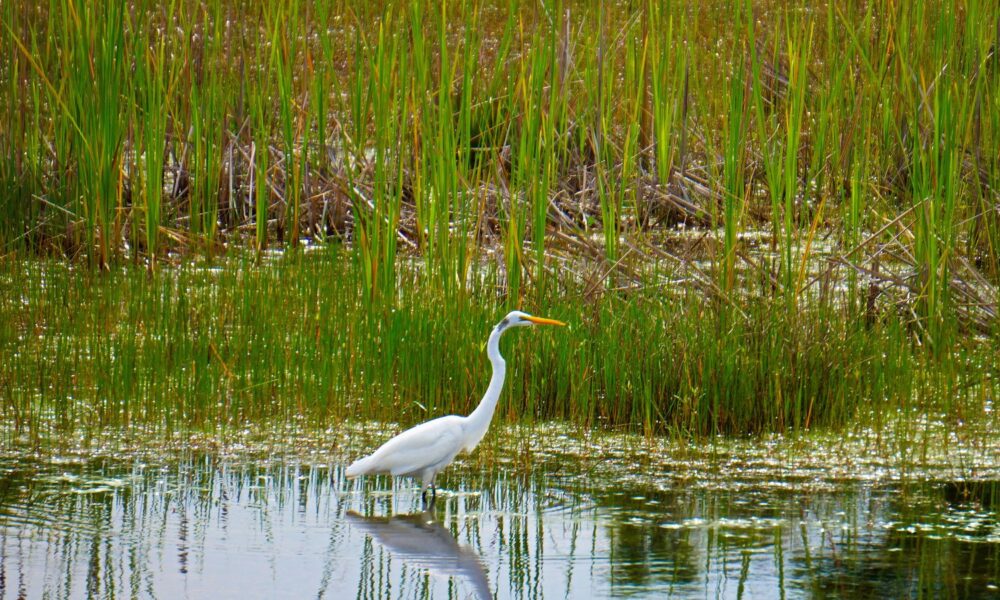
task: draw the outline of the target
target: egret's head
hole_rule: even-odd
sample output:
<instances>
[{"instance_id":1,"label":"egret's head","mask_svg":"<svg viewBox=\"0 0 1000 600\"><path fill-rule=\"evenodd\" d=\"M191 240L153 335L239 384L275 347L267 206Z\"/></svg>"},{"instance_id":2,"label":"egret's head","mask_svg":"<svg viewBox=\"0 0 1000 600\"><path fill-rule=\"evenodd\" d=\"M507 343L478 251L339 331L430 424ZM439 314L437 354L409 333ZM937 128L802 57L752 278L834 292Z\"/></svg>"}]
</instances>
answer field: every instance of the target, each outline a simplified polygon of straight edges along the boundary
<instances>
[{"instance_id":1,"label":"egret's head","mask_svg":"<svg viewBox=\"0 0 1000 600\"><path fill-rule=\"evenodd\" d=\"M526 313L515 310L506 315L502 321L497 325L497 329L502 331L508 328L529 326L536 325L554 325L563 326L566 324L557 320L532 316Z\"/></svg>"}]
</instances>

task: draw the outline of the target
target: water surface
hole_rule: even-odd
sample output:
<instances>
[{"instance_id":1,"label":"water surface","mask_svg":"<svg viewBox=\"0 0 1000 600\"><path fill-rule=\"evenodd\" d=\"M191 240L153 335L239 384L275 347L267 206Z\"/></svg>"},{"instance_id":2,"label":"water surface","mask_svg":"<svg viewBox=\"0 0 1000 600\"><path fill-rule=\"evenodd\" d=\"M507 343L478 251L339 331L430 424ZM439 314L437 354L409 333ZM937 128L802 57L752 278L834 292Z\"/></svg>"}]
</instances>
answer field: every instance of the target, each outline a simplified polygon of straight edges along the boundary
<instances>
[{"instance_id":1,"label":"water surface","mask_svg":"<svg viewBox=\"0 0 1000 600\"><path fill-rule=\"evenodd\" d=\"M801 448L798 462L755 444L669 453L637 442L605 441L549 430L495 442L445 472L435 509L423 512L417 490L408 483L373 477L361 483L343 480L344 458L329 450L306 455L180 450L155 455L35 454L10 452L0 463L0 598L716 598L817 598L916 597L973 598L1000 596L1000 488L981 465L975 478L936 477L934 469L906 478L881 464L855 467L848 477L835 467L844 461L828 456L825 470Z\"/></svg>"}]
</instances>

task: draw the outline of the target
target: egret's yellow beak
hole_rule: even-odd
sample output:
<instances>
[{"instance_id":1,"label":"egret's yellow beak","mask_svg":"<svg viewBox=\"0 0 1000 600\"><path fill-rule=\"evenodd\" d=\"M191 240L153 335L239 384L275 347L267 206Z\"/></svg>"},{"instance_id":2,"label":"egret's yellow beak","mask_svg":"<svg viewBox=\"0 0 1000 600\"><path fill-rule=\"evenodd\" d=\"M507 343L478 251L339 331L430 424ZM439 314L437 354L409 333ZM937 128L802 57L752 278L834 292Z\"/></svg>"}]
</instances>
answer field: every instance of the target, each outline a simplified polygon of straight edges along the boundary
<instances>
[{"instance_id":1,"label":"egret's yellow beak","mask_svg":"<svg viewBox=\"0 0 1000 600\"><path fill-rule=\"evenodd\" d=\"M545 324L552 325L565 326L565 323L557 320L545 318L530 316L523 316L524 319L536 324Z\"/></svg>"}]
</instances>

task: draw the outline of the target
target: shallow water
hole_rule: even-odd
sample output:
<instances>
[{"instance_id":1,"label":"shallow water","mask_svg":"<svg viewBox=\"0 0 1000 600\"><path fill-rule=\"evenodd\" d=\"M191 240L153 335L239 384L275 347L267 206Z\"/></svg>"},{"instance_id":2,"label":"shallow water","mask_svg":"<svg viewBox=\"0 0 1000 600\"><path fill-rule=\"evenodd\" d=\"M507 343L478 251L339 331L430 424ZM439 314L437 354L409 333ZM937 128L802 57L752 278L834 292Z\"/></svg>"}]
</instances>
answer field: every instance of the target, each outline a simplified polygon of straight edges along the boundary
<instances>
[{"instance_id":1,"label":"shallow water","mask_svg":"<svg viewBox=\"0 0 1000 600\"><path fill-rule=\"evenodd\" d=\"M905 482L881 465L862 468L866 476L845 478L836 470L808 469L810 449L802 449L801 465L764 450L755 456L752 444L695 455L652 452L644 446L543 433L489 446L445 472L434 510L424 513L414 486L378 478L346 483L341 458L190 450L142 456L50 455L9 454L0 464L0 598L746 598L1000 597L1000 486L990 480L944 481L929 470ZM642 457L625 463L623 454Z\"/></svg>"}]
</instances>

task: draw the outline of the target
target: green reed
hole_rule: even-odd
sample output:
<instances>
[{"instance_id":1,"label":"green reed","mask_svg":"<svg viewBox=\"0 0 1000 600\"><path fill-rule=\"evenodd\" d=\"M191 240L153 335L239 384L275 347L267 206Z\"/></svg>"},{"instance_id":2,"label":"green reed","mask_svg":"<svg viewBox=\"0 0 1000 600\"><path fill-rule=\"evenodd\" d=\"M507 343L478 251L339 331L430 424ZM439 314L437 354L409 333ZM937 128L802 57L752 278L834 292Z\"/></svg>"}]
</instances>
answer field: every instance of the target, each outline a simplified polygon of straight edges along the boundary
<instances>
[{"instance_id":1,"label":"green reed","mask_svg":"<svg viewBox=\"0 0 1000 600\"><path fill-rule=\"evenodd\" d=\"M9 58L0 63L0 98L3 102L7 135L0 137L0 212L3 216L0 226L0 243L4 248L21 244L29 247L36 238L28 232L41 227L41 212L37 202L33 202L30 196L41 185L42 163L39 101L41 82L36 82L27 90L19 84L24 66L21 61ZM5 30L0 41L0 52L7 57L15 57L21 50L9 32L20 30L19 13L13 3L5 4L0 15L0 27Z\"/></svg>"},{"instance_id":2,"label":"green reed","mask_svg":"<svg viewBox=\"0 0 1000 600\"><path fill-rule=\"evenodd\" d=\"M51 19L6 15L7 94L39 119L38 133L30 133L9 110L5 139L39 135L38 145L21 142L30 160L18 161L18 173L38 164L35 208L102 195L70 189L84 173L71 165L93 136L74 123L84 109L73 102L142 103L145 65L123 69L126 55L139 62L171 62L158 67L181 77L172 81L171 146L194 188L167 200L184 208L168 210L166 226L211 234L225 203L213 205L238 190L253 170L220 164L229 133L243 126L244 100L257 101L259 118L281 147L280 168L264 170L279 201L265 206L274 225L290 245L300 240L306 175L313 158L322 164L338 153L336 165L367 186L376 170L359 158L379 146L373 131L386 115L416 115L396 142L402 155L420 156L427 140L438 139L456 150L431 163L421 159L403 178L422 190L421 213L427 218L432 206L451 204L480 185L508 185L501 160L539 170L541 177L524 171L531 210L525 221L540 232L536 252L544 252L549 202L561 192L558 184L579 168L560 155L572 135L580 151L576 161L591 156L598 183L590 188L604 210L588 216L604 229L610 257L616 255L616 236L649 206L636 195L636 185L654 164L658 180L667 181L681 139L692 143L689 153L712 170L711 150L724 147L725 98L734 78L749 79L753 111L741 107L752 134L741 163L745 189L764 184L772 202L771 218L781 238L810 225L810 215L796 216L814 193L841 203L844 195L827 195L852 166L866 164L871 176L889 179L896 160L910 154L909 136L918 97L912 78L919 60L959 65L942 75L942 83L958 86L975 111L961 123L983 180L994 178L996 158L983 150L995 137L995 57L988 52L996 35L988 25L996 8L974 1L961 15L936 2L923 9L876 2L861 8L827 4L823 11L784 11L780 5L735 3L720 21L717 8L657 3L629 8L602 3L597 7L509 4L490 8L458 2L435 11L416 3L405 10L331 3L262 5L235 19L234 7L222 0L198 8L183 1L168 9L138 2L136 24L113 18L101 20L119 50L93 54L84 42L105 38L83 30L108 3L96 2L74 19L75 4L50 3ZM126 110L110 121L104 145L89 154L113 168L142 136L122 134L144 127L146 110ZM134 44L144 19L163 26L171 52L161 57L120 53ZM981 208L972 221L989 261L994 260L988 186L963 188L963 199L976 192ZM380 34L413 69L383 69L373 57ZM123 203L120 217L112 217L104 197L103 213L90 205L87 229L100 236L99 220L126 221L132 208ZM103 76L119 87L97 95L88 92L84 74L103 65ZM447 174L440 169L462 166L475 145L481 172ZM924 14L952 24L935 34L916 25ZM783 246L785 277L796 278L789 247L802 241L795 237ZM458 183L431 195L430 173ZM704 40L717 40L724 60L707 60ZM345 152L330 152L329 141L347 133ZM374 95L368 87L381 74L387 95ZM70 181L59 182L53 165L67 165ZM47 145L58 153L52 164L40 159ZM434 210L461 224L462 212ZM844 160L866 148L867 162ZM595 35L580 35L584 21L594 26ZM345 100L341 90L369 90ZM138 174L118 173L124 187ZM112 62L82 64L92 55ZM245 223L227 224L229 237ZM768 18L760 20L747 13L752 7ZM370 102L386 102L376 116ZM431 229L462 233L436 223ZM697 121L677 118L690 110ZM262 69L274 76L253 77ZM390 36L377 29L394 26ZM510 235L525 235L518 225Z\"/></svg>"},{"instance_id":3,"label":"green reed","mask_svg":"<svg viewBox=\"0 0 1000 600\"><path fill-rule=\"evenodd\" d=\"M684 13L676 15L667 10L670 6L651 1L647 9L648 24L646 33L650 51L650 98L654 132L656 174L660 184L668 184L671 179L671 172L679 151L679 132L676 125L682 115L684 99L684 88L687 75L687 60L681 43L686 22ZM656 35L649 35L650 31L660 32Z\"/></svg>"},{"instance_id":4,"label":"green reed","mask_svg":"<svg viewBox=\"0 0 1000 600\"><path fill-rule=\"evenodd\" d=\"M533 268L529 272L537 289L544 289L546 253L545 248L545 236L552 190L557 169L564 155L562 144L565 129L566 107L565 91L561 86L557 53L558 29L562 21L560 6L551 6L546 10L554 18L551 28L545 35L537 34L530 44L532 50L519 75L516 107L519 123L517 131L517 161L513 168L512 178L513 190L510 212L511 227L506 234L513 239L509 252L508 270L523 268L521 261L527 258L520 244L530 231ZM522 291L514 286L512 295L518 296Z\"/></svg>"},{"instance_id":5,"label":"green reed","mask_svg":"<svg viewBox=\"0 0 1000 600\"><path fill-rule=\"evenodd\" d=\"M464 258L467 248L465 233L468 229L468 192L460 187L459 179L467 176L465 169L469 156L469 119L471 103L471 83L474 70L470 70L469 55L453 50L447 40L449 7L444 3L435 10L424 9L435 23L434 44L422 45L424 53L419 59L424 66L424 81L413 80L412 106L417 106L423 97L426 108L423 132L420 136L428 178L422 187L425 228L429 234L429 268L435 273L442 289L450 291L463 284ZM418 27L418 6L414 10L411 28ZM473 32L471 27L466 30L465 43L469 43ZM436 76L428 79L427 74L432 72L436 61ZM415 87L422 83L426 88Z\"/></svg>"},{"instance_id":6,"label":"green reed","mask_svg":"<svg viewBox=\"0 0 1000 600\"><path fill-rule=\"evenodd\" d=\"M739 71L733 73L729 89L729 111L727 117L723 169L723 205L722 226L724 230L722 267L720 271L723 288L727 291L732 291L735 283L736 245L742 211L741 206L747 193L744 175L745 162L744 158L746 135L746 100L745 85Z\"/></svg>"},{"instance_id":7,"label":"green reed","mask_svg":"<svg viewBox=\"0 0 1000 600\"><path fill-rule=\"evenodd\" d=\"M153 273L129 266L101 276L55 263L5 261L0 279L5 290L0 307L2 418L20 435L93 431L114 425L158 430L235 428L245 423L299 423L317 428L344 418L368 418L412 423L449 412L468 413L478 400L490 375L482 344L505 308L495 290L502 272L488 268L471 286L468 300L448 304L421 265L397 267L398 298L373 304L363 292L364 265L344 260L343 251L332 250L257 264L252 255L227 260L217 268L193 263ZM728 432L796 431L813 427L854 428L904 418L918 422L926 409L945 419L962 418L962 435L982 435L996 419L985 400L996 393L996 382L983 374L998 367L995 349L967 341L932 359L914 344L905 320L891 317L873 327L859 319L845 323L835 306L788 312L784 300L747 299L736 313L706 304L697 292L650 287L627 297L606 293L582 312L573 279L557 275L557 284L568 292L524 309L569 321L570 327L518 331L503 338L509 380L498 415L508 420L565 419L588 425L620 426L650 433L671 431L694 436ZM61 335L37 335L38 327Z\"/></svg>"},{"instance_id":8,"label":"green reed","mask_svg":"<svg viewBox=\"0 0 1000 600\"><path fill-rule=\"evenodd\" d=\"M293 246L298 243L303 163L295 159L299 149L303 150L303 162L307 155L308 139L300 140L299 111L295 105L300 101L295 84L294 66L302 60L300 33L302 26L298 2L291 2L273 7L270 15L273 20L270 26L273 30L271 37L272 51L271 56L274 79L277 89L283 156L282 160L285 185L281 216L279 220L279 241L283 241L287 230L289 244Z\"/></svg>"},{"instance_id":9,"label":"green reed","mask_svg":"<svg viewBox=\"0 0 1000 600\"><path fill-rule=\"evenodd\" d=\"M256 85L249 88L249 119L252 130L252 138L249 192L252 196L254 234L254 245L259 254L268 246L268 220L271 202L271 189L269 184L270 156L269 144L272 127L269 117L266 91L271 82L271 68L267 67L257 73ZM270 65L264 58L262 49L258 47L257 64Z\"/></svg>"},{"instance_id":10,"label":"green reed","mask_svg":"<svg viewBox=\"0 0 1000 600\"><path fill-rule=\"evenodd\" d=\"M826 216L848 205L847 217L832 225L857 233L878 223L889 207L864 213L853 209L862 198L839 189L844 180L872 181L856 190L863 197L884 197L913 149L913 128L922 126L922 93L949 87L970 105L969 114L959 115L960 133L981 183L961 187L957 239L966 239L985 267L996 264L996 220L990 201L998 160L988 149L996 134L996 58L992 57L994 7L974 1L960 15L940 2L914 8L886 2L851 8L829 3L820 11L788 10L769 2L692 8L684 3L581 7L553 3L486 7L455 1L436 11L418 3L404 9L325 2L279 6L267 3L239 13L225 0L197 7L183 0L168 8L136 2L136 24L117 18L110 2L92 3L75 18L76 4L50 2L51 18L5 15L7 95L26 111L8 112L5 142L27 149L5 178L23 187L4 227L23 219L38 226L34 240L57 240L64 234L100 263L119 248L123 224L142 221L145 204L116 198L142 176L119 165L142 148L148 69L171 73L169 119L168 172L180 171L184 186L165 182L163 226L181 232L169 238L176 243L193 235L230 240L255 225L258 247L270 233L286 245L316 233L312 199L346 195L353 208L386 197L380 228L409 222L393 218L412 199L420 226L403 233L438 266L449 264L451 282L468 259L471 216L482 226L482 190L497 189L508 195L502 240L515 290L525 258L520 242L531 234L534 265L543 265L553 200L564 204L574 176L600 209L580 216L582 230L599 225L607 258L617 260L620 233L645 234L651 204L640 185L651 173L668 186L676 156L719 176L724 204L747 195L749 214L757 214L760 189L771 199L767 216L782 256L780 279L789 291L802 279L815 226L828 227ZM146 20L162 28L170 54L129 53ZM275 196L241 214L233 197L257 186ZM723 124L742 122L747 131L745 152L724 158L735 139ZM747 80L748 105L724 106L737 82ZM935 80L916 70L924 62L954 67ZM258 139L251 154L244 130L248 104ZM917 26L925 15L943 17L935 31ZM396 232L361 252L386 252ZM97 93L90 72L111 82ZM720 240L732 256L733 227ZM76 122L83 113L105 115L83 125ZM384 167L376 157L413 164ZM327 167L316 180L308 176L313 165ZM66 209L61 221L50 214L52 205ZM107 38L106 53L88 47ZM37 126L27 127L23 115L36 115ZM393 178L401 194L384 193ZM707 201L703 215L720 209ZM729 176L716 166L728 160ZM137 68L123 68L130 56Z\"/></svg>"},{"instance_id":11,"label":"green reed","mask_svg":"<svg viewBox=\"0 0 1000 600\"><path fill-rule=\"evenodd\" d=\"M60 120L68 119L76 134L72 139L67 158L73 172L67 176L75 181L71 185L70 210L84 218L87 245L96 250L90 255L94 264L107 265L119 248L120 233L123 222L118 210L122 197L122 162L126 132L120 99L124 96L127 82L125 75L127 62L124 7L116 3L77 4L69 2L57 18L62 27L61 34L68 45L66 54L61 58L62 66L68 74L65 98L69 113L58 116Z\"/></svg>"},{"instance_id":12,"label":"green reed","mask_svg":"<svg viewBox=\"0 0 1000 600\"><path fill-rule=\"evenodd\" d=\"M166 92L172 75L166 71L166 44L163 38L158 39L147 29L145 33L146 43L136 46L134 61L137 70L136 91L142 115L143 126L139 132L142 161L141 173L143 210L142 218L145 248L150 257L150 266L156 264L164 185L164 165L166 149L167 113L169 102ZM174 12L170 7L168 14Z\"/></svg>"}]
</instances>

